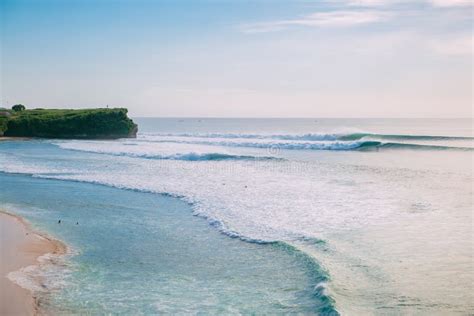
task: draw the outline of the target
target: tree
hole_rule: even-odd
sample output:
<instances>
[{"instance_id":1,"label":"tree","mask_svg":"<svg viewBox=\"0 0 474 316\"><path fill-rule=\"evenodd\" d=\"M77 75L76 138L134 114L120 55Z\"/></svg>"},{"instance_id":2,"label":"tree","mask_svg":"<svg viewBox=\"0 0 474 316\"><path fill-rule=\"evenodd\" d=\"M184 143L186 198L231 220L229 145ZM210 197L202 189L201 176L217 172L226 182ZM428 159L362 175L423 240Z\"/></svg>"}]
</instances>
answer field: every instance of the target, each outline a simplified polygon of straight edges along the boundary
<instances>
[{"instance_id":1,"label":"tree","mask_svg":"<svg viewBox=\"0 0 474 316\"><path fill-rule=\"evenodd\" d=\"M24 111L26 108L25 106L21 104L16 104L18 105L14 105L12 108L13 111L18 112Z\"/></svg>"}]
</instances>

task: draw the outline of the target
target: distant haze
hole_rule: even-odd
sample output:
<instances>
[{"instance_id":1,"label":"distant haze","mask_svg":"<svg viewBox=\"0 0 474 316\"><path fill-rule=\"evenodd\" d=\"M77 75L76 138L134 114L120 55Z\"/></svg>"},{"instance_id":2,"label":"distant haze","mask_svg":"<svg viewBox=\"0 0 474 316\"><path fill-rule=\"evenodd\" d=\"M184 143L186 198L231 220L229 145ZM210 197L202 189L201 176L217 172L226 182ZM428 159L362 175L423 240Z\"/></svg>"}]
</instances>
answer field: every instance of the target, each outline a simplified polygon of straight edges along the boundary
<instances>
[{"instance_id":1,"label":"distant haze","mask_svg":"<svg viewBox=\"0 0 474 316\"><path fill-rule=\"evenodd\" d=\"M1 47L0 108L23 102L27 107L66 108L108 106L129 108L131 116L218 117L472 117L473 6L471 0L409 0L229 1L63 0L1 0L0 5L0 43Z\"/></svg>"}]
</instances>

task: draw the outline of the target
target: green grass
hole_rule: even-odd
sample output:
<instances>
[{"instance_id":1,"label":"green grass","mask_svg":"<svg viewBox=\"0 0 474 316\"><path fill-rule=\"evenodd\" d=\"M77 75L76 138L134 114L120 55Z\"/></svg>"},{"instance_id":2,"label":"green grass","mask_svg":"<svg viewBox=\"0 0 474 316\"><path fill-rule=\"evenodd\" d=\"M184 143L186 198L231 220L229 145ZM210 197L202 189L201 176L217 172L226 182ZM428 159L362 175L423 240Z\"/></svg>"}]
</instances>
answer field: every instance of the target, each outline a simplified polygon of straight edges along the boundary
<instances>
[{"instance_id":1,"label":"green grass","mask_svg":"<svg viewBox=\"0 0 474 316\"><path fill-rule=\"evenodd\" d=\"M5 136L30 137L57 138L102 139L128 137L134 137L136 134L137 126L127 115L127 109L121 108L108 109L104 108L97 109L82 109L78 110L64 109L35 109L18 112L12 112L12 116L5 118L0 117L0 127L6 123Z\"/></svg>"}]
</instances>

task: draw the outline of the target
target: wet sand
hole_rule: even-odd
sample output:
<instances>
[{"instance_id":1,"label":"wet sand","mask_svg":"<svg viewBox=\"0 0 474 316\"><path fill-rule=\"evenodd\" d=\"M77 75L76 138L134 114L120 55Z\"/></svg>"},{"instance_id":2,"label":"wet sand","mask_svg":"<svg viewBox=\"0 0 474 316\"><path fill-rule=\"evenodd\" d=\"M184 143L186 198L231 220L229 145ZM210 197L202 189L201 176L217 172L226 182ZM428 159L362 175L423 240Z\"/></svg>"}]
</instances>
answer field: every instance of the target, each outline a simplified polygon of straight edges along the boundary
<instances>
[{"instance_id":1,"label":"wet sand","mask_svg":"<svg viewBox=\"0 0 474 316\"><path fill-rule=\"evenodd\" d=\"M24 137L14 137L0 136L0 141L11 141L28 140L32 138Z\"/></svg>"},{"instance_id":2,"label":"wet sand","mask_svg":"<svg viewBox=\"0 0 474 316\"><path fill-rule=\"evenodd\" d=\"M0 315L35 315L37 312L37 302L33 294L10 280L7 276L10 272L16 271L24 267L38 264L37 258L47 253L59 254L65 253L66 247L58 241L49 238L33 231L25 221L19 217L0 211L0 249L1 253L0 268Z\"/></svg>"}]
</instances>

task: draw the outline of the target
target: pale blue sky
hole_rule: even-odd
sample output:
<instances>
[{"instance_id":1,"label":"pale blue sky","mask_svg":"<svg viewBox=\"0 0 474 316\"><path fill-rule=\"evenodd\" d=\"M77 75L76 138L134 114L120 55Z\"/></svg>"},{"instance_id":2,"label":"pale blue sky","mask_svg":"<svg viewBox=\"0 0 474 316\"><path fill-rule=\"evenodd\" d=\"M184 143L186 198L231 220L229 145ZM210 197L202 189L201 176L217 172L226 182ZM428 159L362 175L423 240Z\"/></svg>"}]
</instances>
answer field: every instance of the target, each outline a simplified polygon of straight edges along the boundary
<instances>
[{"instance_id":1,"label":"pale blue sky","mask_svg":"<svg viewBox=\"0 0 474 316\"><path fill-rule=\"evenodd\" d=\"M472 33L473 13L472 0L391 0L261 1L202 1L62 0L0 0L1 38L1 63L0 106L23 103L30 107L92 107L105 105L127 107L133 116L301 117L472 117Z\"/></svg>"}]
</instances>

